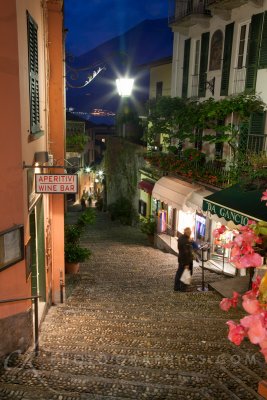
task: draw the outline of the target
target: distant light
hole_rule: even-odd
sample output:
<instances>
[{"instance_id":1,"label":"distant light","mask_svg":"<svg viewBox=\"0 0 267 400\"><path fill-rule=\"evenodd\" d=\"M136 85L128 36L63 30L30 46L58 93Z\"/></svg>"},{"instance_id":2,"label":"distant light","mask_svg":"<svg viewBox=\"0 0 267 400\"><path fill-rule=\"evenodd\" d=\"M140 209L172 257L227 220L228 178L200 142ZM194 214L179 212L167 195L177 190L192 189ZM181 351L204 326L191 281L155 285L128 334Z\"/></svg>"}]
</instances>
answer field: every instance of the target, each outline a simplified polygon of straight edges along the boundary
<instances>
[{"instance_id":1,"label":"distant light","mask_svg":"<svg viewBox=\"0 0 267 400\"><path fill-rule=\"evenodd\" d=\"M100 177L103 175L103 171L101 170L100 171L99 169L98 174Z\"/></svg>"},{"instance_id":2,"label":"distant light","mask_svg":"<svg viewBox=\"0 0 267 400\"><path fill-rule=\"evenodd\" d=\"M89 173L91 170L91 168L90 167L86 167L85 170L85 172Z\"/></svg>"},{"instance_id":3,"label":"distant light","mask_svg":"<svg viewBox=\"0 0 267 400\"><path fill-rule=\"evenodd\" d=\"M118 92L119 95L123 97L127 97L131 95L133 87L134 81L134 79L128 78L119 78L121 79L116 79L116 83Z\"/></svg>"}]
</instances>

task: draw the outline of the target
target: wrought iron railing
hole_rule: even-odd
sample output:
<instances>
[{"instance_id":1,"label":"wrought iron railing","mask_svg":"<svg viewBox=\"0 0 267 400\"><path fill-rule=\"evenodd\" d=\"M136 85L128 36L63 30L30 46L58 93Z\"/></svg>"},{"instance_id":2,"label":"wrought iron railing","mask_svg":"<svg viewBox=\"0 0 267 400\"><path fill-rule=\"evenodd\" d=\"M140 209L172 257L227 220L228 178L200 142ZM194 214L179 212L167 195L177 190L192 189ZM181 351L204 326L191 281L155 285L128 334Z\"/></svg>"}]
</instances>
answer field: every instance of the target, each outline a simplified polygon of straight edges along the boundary
<instances>
[{"instance_id":1,"label":"wrought iron railing","mask_svg":"<svg viewBox=\"0 0 267 400\"><path fill-rule=\"evenodd\" d=\"M39 330L38 317L39 319L38 312L38 299L41 297L39 296L32 296L28 297L15 298L0 300L0 304L11 303L23 301L32 300L34 303L34 346L35 354L37 355L39 351Z\"/></svg>"},{"instance_id":2,"label":"wrought iron railing","mask_svg":"<svg viewBox=\"0 0 267 400\"><path fill-rule=\"evenodd\" d=\"M189 16L194 14L201 15L210 15L210 10L207 9L207 0L169 0L169 23L172 23L177 22L184 18L184 17Z\"/></svg>"}]
</instances>

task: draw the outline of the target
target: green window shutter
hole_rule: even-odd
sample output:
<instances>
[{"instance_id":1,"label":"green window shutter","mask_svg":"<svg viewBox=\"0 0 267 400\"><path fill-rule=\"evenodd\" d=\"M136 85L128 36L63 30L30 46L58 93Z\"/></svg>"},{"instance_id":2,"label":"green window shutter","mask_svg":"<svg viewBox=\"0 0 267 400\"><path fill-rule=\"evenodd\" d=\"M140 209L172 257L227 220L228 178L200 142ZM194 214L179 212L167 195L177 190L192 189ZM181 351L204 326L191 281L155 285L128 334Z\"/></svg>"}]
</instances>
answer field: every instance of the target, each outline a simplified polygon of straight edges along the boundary
<instances>
[{"instance_id":1,"label":"green window shutter","mask_svg":"<svg viewBox=\"0 0 267 400\"><path fill-rule=\"evenodd\" d=\"M261 44L260 52L259 65L259 69L267 68L267 12L265 12L264 15L264 19L262 31Z\"/></svg>"},{"instance_id":2,"label":"green window shutter","mask_svg":"<svg viewBox=\"0 0 267 400\"><path fill-rule=\"evenodd\" d=\"M39 86L38 63L38 26L29 14L27 12L28 37L28 55L29 77L29 82L30 104L30 115L31 133L35 133L40 131L40 117L39 94Z\"/></svg>"},{"instance_id":3,"label":"green window shutter","mask_svg":"<svg viewBox=\"0 0 267 400\"><path fill-rule=\"evenodd\" d=\"M257 153L262 151L263 150L264 140L265 122L266 114L265 112L255 112L251 114L249 125L248 146L250 150Z\"/></svg>"},{"instance_id":4,"label":"green window shutter","mask_svg":"<svg viewBox=\"0 0 267 400\"><path fill-rule=\"evenodd\" d=\"M182 97L185 98L187 97L188 87L189 68L190 57L191 39L189 38L190 39L186 39L184 45L184 51L183 70L183 74L182 93Z\"/></svg>"},{"instance_id":5,"label":"green window shutter","mask_svg":"<svg viewBox=\"0 0 267 400\"><path fill-rule=\"evenodd\" d=\"M232 45L234 28L234 22L225 26L225 40L224 47L223 64L221 82L221 86L220 95L223 96L227 96L228 94L229 82L230 69L231 65Z\"/></svg>"},{"instance_id":6,"label":"green window shutter","mask_svg":"<svg viewBox=\"0 0 267 400\"><path fill-rule=\"evenodd\" d=\"M207 71L208 61L209 45L209 41L210 33L206 32L202 34L201 43L201 49L200 66L199 81L199 85L198 96L201 97L205 97L206 93L206 89Z\"/></svg>"},{"instance_id":7,"label":"green window shutter","mask_svg":"<svg viewBox=\"0 0 267 400\"><path fill-rule=\"evenodd\" d=\"M253 92L255 91L257 72L259 59L259 47L262 29L263 17L264 13L259 13L261 14L256 14L252 16L250 30L250 36L248 46L247 68L246 77L245 90Z\"/></svg>"}]
</instances>

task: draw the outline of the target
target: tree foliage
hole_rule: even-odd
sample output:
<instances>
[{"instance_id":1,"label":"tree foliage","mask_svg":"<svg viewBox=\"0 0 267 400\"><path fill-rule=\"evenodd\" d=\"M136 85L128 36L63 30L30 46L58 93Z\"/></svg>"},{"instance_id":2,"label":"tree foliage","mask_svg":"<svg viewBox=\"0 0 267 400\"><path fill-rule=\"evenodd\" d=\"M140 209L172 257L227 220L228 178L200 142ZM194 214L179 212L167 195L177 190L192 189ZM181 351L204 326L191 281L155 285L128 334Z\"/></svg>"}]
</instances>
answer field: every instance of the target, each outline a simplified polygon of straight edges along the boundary
<instances>
[{"instance_id":1,"label":"tree foliage","mask_svg":"<svg viewBox=\"0 0 267 400\"><path fill-rule=\"evenodd\" d=\"M159 134L162 134L168 144L171 144L171 139L175 138L182 142L186 139L192 142L195 140L195 133L199 130L211 130L219 133L219 135L207 134L202 139L212 143L228 143L235 153L241 124L247 121L253 112L263 112L265 109L265 104L259 96L255 95L248 95L243 93L234 96L230 96L226 98L216 101L212 98L202 102L197 100L166 97L160 97L159 99L149 101L148 106L148 111L145 140L152 146ZM226 124L226 118L232 115L232 121Z\"/></svg>"}]
</instances>

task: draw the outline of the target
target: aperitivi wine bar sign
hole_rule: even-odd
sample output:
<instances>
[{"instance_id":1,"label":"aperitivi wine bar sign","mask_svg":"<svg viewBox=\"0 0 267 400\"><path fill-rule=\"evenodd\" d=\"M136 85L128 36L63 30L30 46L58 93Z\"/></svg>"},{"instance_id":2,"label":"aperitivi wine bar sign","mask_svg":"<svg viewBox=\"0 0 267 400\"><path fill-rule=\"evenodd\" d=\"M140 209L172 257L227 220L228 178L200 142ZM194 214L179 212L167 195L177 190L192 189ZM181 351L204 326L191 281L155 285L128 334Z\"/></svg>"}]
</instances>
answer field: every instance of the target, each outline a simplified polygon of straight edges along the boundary
<instances>
[{"instance_id":1,"label":"aperitivi wine bar sign","mask_svg":"<svg viewBox=\"0 0 267 400\"><path fill-rule=\"evenodd\" d=\"M35 192L38 193L64 194L67 193L78 193L78 174L35 174Z\"/></svg>"}]
</instances>

